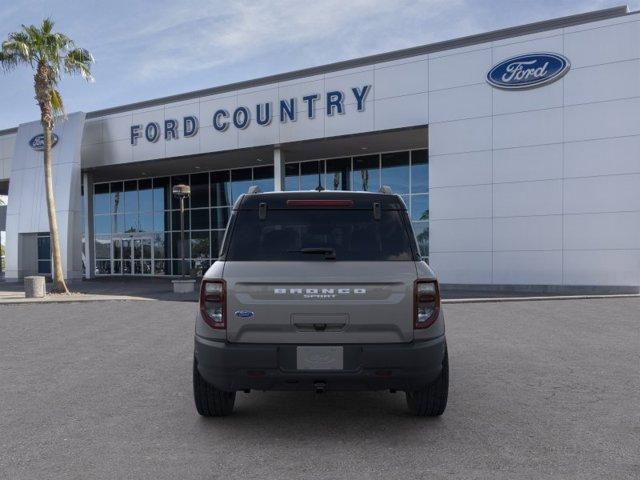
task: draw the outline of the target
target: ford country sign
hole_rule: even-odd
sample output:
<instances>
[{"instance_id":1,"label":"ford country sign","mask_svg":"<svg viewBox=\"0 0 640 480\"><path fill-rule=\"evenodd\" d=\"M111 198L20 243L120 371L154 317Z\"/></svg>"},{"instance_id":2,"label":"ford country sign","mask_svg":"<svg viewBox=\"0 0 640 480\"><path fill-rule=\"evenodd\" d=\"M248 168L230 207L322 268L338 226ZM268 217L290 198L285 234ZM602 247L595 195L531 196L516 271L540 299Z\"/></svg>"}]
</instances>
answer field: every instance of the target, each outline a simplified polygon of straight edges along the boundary
<instances>
[{"instance_id":1,"label":"ford country sign","mask_svg":"<svg viewBox=\"0 0 640 480\"><path fill-rule=\"evenodd\" d=\"M531 53L510 58L503 61L494 66L487 74L487 79L488 83L497 88L511 90L534 88L548 84L560 78L567 73L570 67L570 63L568 59L560 54L552 53Z\"/></svg>"},{"instance_id":2,"label":"ford country sign","mask_svg":"<svg viewBox=\"0 0 640 480\"><path fill-rule=\"evenodd\" d=\"M37 151L44 151L45 147L44 134L38 134L31 138L29 144L31 148ZM51 137L51 145L52 149L58 142L58 136L52 132Z\"/></svg>"}]
</instances>

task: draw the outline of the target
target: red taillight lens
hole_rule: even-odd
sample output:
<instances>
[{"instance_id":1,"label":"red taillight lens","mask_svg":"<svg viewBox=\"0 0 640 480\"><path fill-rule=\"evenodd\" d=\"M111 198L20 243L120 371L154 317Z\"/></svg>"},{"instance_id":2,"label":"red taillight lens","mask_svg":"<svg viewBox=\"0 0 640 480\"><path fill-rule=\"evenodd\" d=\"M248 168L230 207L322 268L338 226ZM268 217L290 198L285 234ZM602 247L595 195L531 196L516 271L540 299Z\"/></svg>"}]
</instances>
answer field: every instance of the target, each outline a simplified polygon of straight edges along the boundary
<instances>
[{"instance_id":1,"label":"red taillight lens","mask_svg":"<svg viewBox=\"0 0 640 480\"><path fill-rule=\"evenodd\" d=\"M440 298L438 282L435 280L419 280L415 282L414 307L414 329L422 329L430 327L437 319L440 311Z\"/></svg>"},{"instance_id":2,"label":"red taillight lens","mask_svg":"<svg viewBox=\"0 0 640 480\"><path fill-rule=\"evenodd\" d=\"M222 280L213 280L203 279L201 286L200 297L200 309L203 320L210 326L217 329L222 329L226 328L226 283Z\"/></svg>"}]
</instances>

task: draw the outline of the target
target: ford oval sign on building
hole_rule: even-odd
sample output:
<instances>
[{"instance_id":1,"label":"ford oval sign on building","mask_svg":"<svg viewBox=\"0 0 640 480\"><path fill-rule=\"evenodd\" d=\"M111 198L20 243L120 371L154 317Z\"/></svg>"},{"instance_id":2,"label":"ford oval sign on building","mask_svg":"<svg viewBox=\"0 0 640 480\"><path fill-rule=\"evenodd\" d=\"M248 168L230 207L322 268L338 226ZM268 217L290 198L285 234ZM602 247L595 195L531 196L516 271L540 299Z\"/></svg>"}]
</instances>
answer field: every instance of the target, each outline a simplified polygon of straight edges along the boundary
<instances>
[{"instance_id":1,"label":"ford oval sign on building","mask_svg":"<svg viewBox=\"0 0 640 480\"><path fill-rule=\"evenodd\" d=\"M570 63L568 59L562 55L554 53L532 53L517 56L504 60L493 67L487 74L487 79L488 83L497 88L511 90L534 88L548 84L560 78L567 73L570 67Z\"/></svg>"},{"instance_id":2,"label":"ford oval sign on building","mask_svg":"<svg viewBox=\"0 0 640 480\"><path fill-rule=\"evenodd\" d=\"M29 144L31 148L37 151L44 151L44 134L38 134L31 138ZM51 144L52 149L58 142L58 136L54 133L52 133Z\"/></svg>"}]
</instances>

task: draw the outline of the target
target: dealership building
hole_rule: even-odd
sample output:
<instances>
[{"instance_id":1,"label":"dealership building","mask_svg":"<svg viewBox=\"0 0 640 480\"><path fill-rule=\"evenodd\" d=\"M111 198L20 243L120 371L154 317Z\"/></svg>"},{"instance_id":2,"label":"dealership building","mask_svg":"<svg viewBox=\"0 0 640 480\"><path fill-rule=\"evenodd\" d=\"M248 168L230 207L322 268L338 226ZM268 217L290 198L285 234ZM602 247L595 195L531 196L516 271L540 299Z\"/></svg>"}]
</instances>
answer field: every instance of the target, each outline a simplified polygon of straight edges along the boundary
<instances>
[{"instance_id":1,"label":"dealership building","mask_svg":"<svg viewBox=\"0 0 640 480\"><path fill-rule=\"evenodd\" d=\"M456 285L584 287L636 292L640 283L640 14L616 7L426 45L88 113L73 112L55 126L54 183L64 271L69 278L104 276L170 276L180 274L180 213L171 186L187 183L192 188L186 214L186 251L193 271L202 272L215 260L233 202L253 184L264 190L377 190L385 184L405 200L422 252L443 283ZM39 121L0 131L0 195L9 195L0 225L6 232L6 280L51 271Z\"/></svg>"}]
</instances>

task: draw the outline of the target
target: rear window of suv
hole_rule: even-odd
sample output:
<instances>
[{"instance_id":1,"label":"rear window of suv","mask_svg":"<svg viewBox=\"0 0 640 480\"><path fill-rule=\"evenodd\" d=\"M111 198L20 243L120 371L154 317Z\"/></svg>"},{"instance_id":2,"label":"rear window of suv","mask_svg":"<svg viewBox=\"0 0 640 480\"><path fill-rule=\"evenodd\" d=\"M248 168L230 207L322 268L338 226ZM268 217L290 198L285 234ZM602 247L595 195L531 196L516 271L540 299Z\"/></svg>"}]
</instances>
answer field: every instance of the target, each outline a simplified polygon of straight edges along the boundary
<instances>
[{"instance_id":1,"label":"rear window of suv","mask_svg":"<svg viewBox=\"0 0 640 480\"><path fill-rule=\"evenodd\" d=\"M374 220L372 210L344 209L289 209L273 210L268 211L265 219L259 220L258 210L240 210L236 212L229 238L226 259L236 261L324 261L328 260L345 261L408 261L414 259L414 247L413 234L404 218L407 213L403 210L382 210L380 220Z\"/></svg>"}]
</instances>

